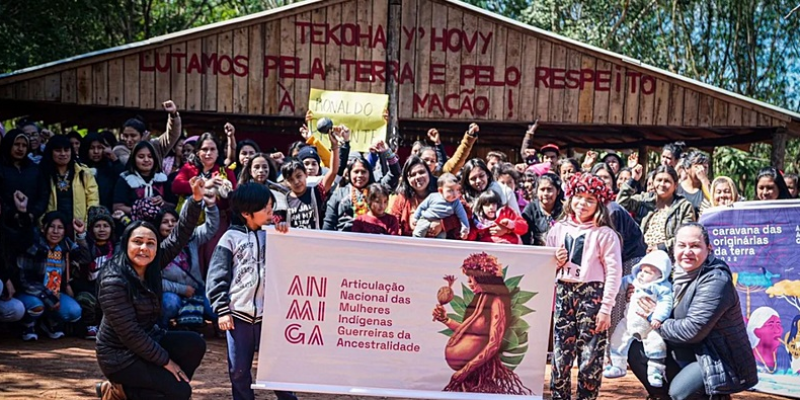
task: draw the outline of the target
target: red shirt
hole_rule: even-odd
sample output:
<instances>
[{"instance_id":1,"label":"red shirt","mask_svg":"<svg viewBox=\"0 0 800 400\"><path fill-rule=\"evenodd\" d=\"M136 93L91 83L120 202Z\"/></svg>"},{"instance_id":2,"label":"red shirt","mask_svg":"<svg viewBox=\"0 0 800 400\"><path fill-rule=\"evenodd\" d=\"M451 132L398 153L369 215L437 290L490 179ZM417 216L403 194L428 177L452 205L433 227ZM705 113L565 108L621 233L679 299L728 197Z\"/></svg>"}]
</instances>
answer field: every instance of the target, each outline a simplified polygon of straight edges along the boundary
<instances>
[{"instance_id":1,"label":"red shirt","mask_svg":"<svg viewBox=\"0 0 800 400\"><path fill-rule=\"evenodd\" d=\"M375 217L367 213L358 216L353 223L352 232L356 232L372 234L400 235L400 226L397 218L393 215L387 213L380 217Z\"/></svg>"}]
</instances>

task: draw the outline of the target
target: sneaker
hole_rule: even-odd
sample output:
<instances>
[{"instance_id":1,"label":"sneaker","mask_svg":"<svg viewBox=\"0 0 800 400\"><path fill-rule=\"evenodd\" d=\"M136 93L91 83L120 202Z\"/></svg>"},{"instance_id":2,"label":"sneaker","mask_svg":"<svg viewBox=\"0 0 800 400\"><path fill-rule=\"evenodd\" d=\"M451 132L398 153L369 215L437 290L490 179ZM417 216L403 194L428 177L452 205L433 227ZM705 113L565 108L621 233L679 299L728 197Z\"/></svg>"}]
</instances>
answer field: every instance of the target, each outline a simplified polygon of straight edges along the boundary
<instances>
[{"instance_id":1,"label":"sneaker","mask_svg":"<svg viewBox=\"0 0 800 400\"><path fill-rule=\"evenodd\" d=\"M87 326L86 331L84 338L88 340L96 340L97 335L98 331L98 327L96 326Z\"/></svg>"},{"instance_id":2,"label":"sneaker","mask_svg":"<svg viewBox=\"0 0 800 400\"><path fill-rule=\"evenodd\" d=\"M615 366L612 365L605 368L603 372L603 377L605 378L612 379L621 378L627 375L627 371L623 370L619 367Z\"/></svg>"},{"instance_id":3,"label":"sneaker","mask_svg":"<svg viewBox=\"0 0 800 400\"><path fill-rule=\"evenodd\" d=\"M41 329L52 339L58 339L64 337L65 335L59 323L51 323L48 321L42 321L41 325Z\"/></svg>"},{"instance_id":4,"label":"sneaker","mask_svg":"<svg viewBox=\"0 0 800 400\"><path fill-rule=\"evenodd\" d=\"M27 327L23 327L22 336L22 340L25 341L36 341L38 340L38 336L36 332L35 326L31 326Z\"/></svg>"}]
</instances>

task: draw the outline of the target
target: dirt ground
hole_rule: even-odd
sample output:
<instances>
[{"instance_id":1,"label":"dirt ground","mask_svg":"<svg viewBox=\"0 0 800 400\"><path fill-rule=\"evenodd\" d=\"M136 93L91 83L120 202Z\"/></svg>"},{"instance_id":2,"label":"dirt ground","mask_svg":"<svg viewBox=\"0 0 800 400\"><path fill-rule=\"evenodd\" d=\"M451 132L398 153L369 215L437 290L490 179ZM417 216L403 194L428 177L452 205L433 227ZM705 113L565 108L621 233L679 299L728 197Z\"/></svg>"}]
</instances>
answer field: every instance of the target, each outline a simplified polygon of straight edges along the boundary
<instances>
[{"instance_id":1,"label":"dirt ground","mask_svg":"<svg viewBox=\"0 0 800 400\"><path fill-rule=\"evenodd\" d=\"M94 384L101 380L102 376L96 362L93 342L76 338L65 338L55 341L41 336L38 342L23 342L9 333L0 334L0 399L58 399L71 400L95 398ZM192 382L195 399L221 400L230 398L230 386L227 373L226 344L223 339L210 338L206 355ZM643 399L647 396L638 382L629 374L626 378L615 380L604 380L599 399ZM299 397L304 400L353 400L358 396L329 395L302 393ZM751 393L735 395L734 399L782 399L782 397ZM267 391L257 391L257 399L275 399L274 395ZM549 400L549 390L544 397Z\"/></svg>"}]
</instances>

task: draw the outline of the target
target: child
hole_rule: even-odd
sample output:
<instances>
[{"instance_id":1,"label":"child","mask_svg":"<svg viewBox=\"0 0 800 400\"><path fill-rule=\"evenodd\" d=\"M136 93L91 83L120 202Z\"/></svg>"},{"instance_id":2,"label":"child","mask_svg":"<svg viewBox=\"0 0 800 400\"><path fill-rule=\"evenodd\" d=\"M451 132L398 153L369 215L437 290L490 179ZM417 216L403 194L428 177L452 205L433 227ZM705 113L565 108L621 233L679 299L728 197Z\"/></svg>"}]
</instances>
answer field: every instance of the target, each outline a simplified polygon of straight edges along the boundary
<instances>
[{"instance_id":1,"label":"child","mask_svg":"<svg viewBox=\"0 0 800 400\"><path fill-rule=\"evenodd\" d=\"M458 216L461 226L461 239L467 239L470 230L468 217L461 201L461 189L458 179L452 173L444 173L438 179L438 193L432 193L418 206L410 223L414 229L413 234L414 237L426 237L431 221L440 220L454 214ZM443 231L436 237L441 238L446 238L446 232Z\"/></svg>"},{"instance_id":2,"label":"child","mask_svg":"<svg viewBox=\"0 0 800 400\"><path fill-rule=\"evenodd\" d=\"M75 294L75 300L80 304L82 311L81 324L84 331L84 338L88 340L95 340L97 335L98 327L103 315L97 300L98 280L101 270L105 263L112 258L115 246L114 235L115 224L113 218L108 209L103 206L93 206L88 209L88 217L87 242L90 259L88 263L81 264L74 279L70 284ZM123 211L117 211L118 215Z\"/></svg>"},{"instance_id":3,"label":"child","mask_svg":"<svg viewBox=\"0 0 800 400\"><path fill-rule=\"evenodd\" d=\"M551 229L547 235L546 246L559 248L556 254L558 264L554 321L554 353L552 363L551 389L554 399L571 399L571 367L577 354L579 368L577 397L583 399L597 398L602 378L604 356L607 344L607 330L610 324L610 316L621 279L621 244L617 233L612 229L608 211L605 204L612 194L601 179L589 174L577 174L571 178L566 193L569 198L565 205L563 216Z\"/></svg>"},{"instance_id":4,"label":"child","mask_svg":"<svg viewBox=\"0 0 800 400\"><path fill-rule=\"evenodd\" d=\"M374 234L395 235L400 235L400 228L398 220L394 215L388 214L386 212L390 192L385 186L379 183L374 183L368 186L367 200L369 207L369 211L365 214L357 216L353 224L352 232L357 232Z\"/></svg>"},{"instance_id":5,"label":"child","mask_svg":"<svg viewBox=\"0 0 800 400\"><path fill-rule=\"evenodd\" d=\"M74 299L74 294L70 285L70 267L72 260L79 264L88 262L90 256L87 249L85 225L80 219L72 220L72 226L76 234L77 244L66 237L66 231L68 218L58 211L51 211L44 215L40 232L29 231L24 233L29 239L24 240L34 245L18 256L18 264L21 268L20 275L21 290L14 295L25 305L26 313L21 321L23 326L23 341L38 340L34 324L41 319L41 329L52 339L58 339L64 336L63 322L77 322L81 317L81 307Z\"/></svg>"},{"instance_id":6,"label":"child","mask_svg":"<svg viewBox=\"0 0 800 400\"><path fill-rule=\"evenodd\" d=\"M479 196L474 209L474 214L475 224L478 230L477 237L479 241L512 244L521 244L521 237L519 236L528 232L528 225L524 218L520 216L507 206L502 206L503 202L499 194L494 191L490 190L484 192ZM504 231L501 235L500 231Z\"/></svg>"},{"instance_id":7,"label":"child","mask_svg":"<svg viewBox=\"0 0 800 400\"><path fill-rule=\"evenodd\" d=\"M631 343L634 339L642 341L648 360L648 381L652 387L662 387L665 374L666 345L660 334L656 331L664 320L669 317L672 309L673 299L672 285L667 281L671 271L671 263L669 255L660 249L646 255L632 270L632 274L623 278L620 292L626 292L630 284L634 289L625 317L619 323L611 339L611 364L604 369L603 376L607 378L619 378L626 375L628 351ZM649 321L639 315L641 309L637 305L639 298L649 298L656 301L656 307Z\"/></svg>"},{"instance_id":8,"label":"child","mask_svg":"<svg viewBox=\"0 0 800 400\"><path fill-rule=\"evenodd\" d=\"M234 400L253 400L255 396L252 388L251 365L261 337L261 322L263 311L263 270L266 234L260 227L272 222L272 207L274 199L269 189L264 185L252 182L243 184L233 191L230 199L232 211L244 221L244 225L233 225L224 233L216 247L209 266L207 288L207 295L218 318L219 329L227 332L228 364ZM279 400L298 400L292 392L275 391ZM276 226L277 230L284 233L289 229L284 221Z\"/></svg>"}]
</instances>

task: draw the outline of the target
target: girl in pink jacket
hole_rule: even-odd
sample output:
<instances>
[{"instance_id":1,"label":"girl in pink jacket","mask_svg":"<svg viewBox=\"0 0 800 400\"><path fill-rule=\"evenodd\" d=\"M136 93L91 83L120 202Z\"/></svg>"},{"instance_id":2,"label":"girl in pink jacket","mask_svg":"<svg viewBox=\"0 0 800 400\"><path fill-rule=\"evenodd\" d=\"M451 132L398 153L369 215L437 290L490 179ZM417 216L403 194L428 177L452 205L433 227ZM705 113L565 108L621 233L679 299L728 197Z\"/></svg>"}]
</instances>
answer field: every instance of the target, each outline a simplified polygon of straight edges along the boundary
<instances>
[{"instance_id":1,"label":"girl in pink jacket","mask_svg":"<svg viewBox=\"0 0 800 400\"><path fill-rule=\"evenodd\" d=\"M512 244L521 244L521 235L528 233L528 225L524 218L523 218L508 206L503 206L503 200L497 192L489 190L482 193L477 200L473 212L475 225L477 229L477 241Z\"/></svg>"},{"instance_id":2,"label":"girl in pink jacket","mask_svg":"<svg viewBox=\"0 0 800 400\"><path fill-rule=\"evenodd\" d=\"M610 216L605 204L614 196L601 179L589 174L577 174L571 178L566 190L567 199L562 219L557 222L549 232L546 241L547 246L558 248L556 256L558 266L554 320L554 352L552 362L551 388L554 400L571 398L571 368L577 354L579 367L577 397L581 399L596 398L601 384L605 351L608 343L607 331L610 325L610 316L620 284L622 268L620 238L612 227Z\"/></svg>"}]
</instances>

